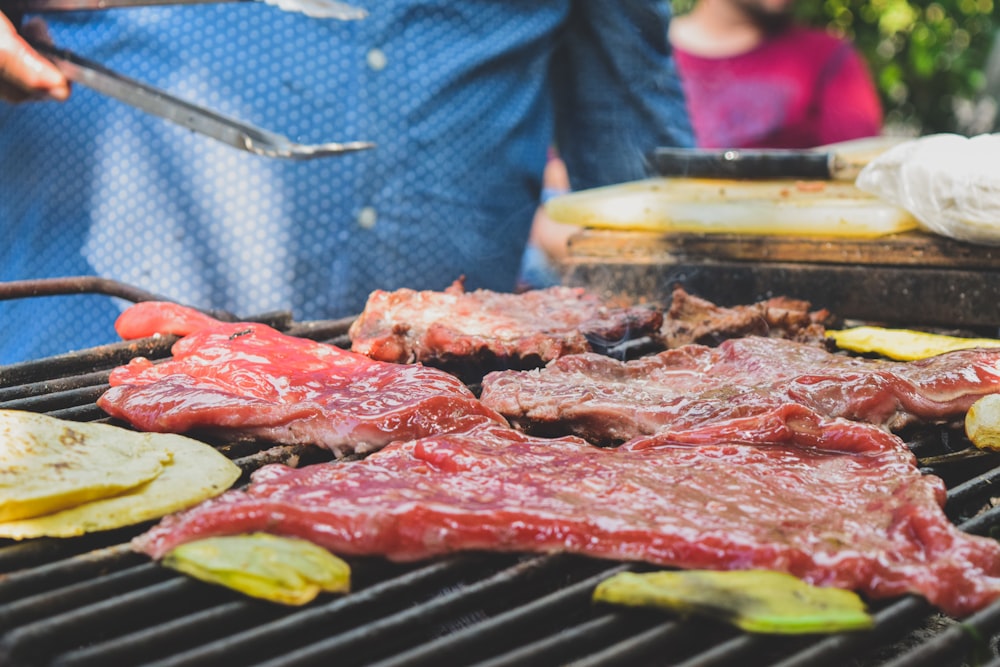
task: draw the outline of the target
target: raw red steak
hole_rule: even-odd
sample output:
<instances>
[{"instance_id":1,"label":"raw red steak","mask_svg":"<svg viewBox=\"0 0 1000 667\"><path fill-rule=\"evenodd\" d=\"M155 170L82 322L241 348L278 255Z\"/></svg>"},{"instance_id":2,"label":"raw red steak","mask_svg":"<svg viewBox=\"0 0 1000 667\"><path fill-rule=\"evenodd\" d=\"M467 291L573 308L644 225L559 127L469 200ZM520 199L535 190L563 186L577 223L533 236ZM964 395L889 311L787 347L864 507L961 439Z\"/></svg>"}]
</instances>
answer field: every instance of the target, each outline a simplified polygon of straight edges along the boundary
<instances>
[{"instance_id":1,"label":"raw red steak","mask_svg":"<svg viewBox=\"0 0 1000 667\"><path fill-rule=\"evenodd\" d=\"M442 371L417 365L408 366L384 363L332 346L283 334L265 325L253 323L205 323L199 320L197 330L173 344L173 359L157 364L141 357L111 372L111 387L97 402L108 413L146 431L186 433L193 431L257 438L285 444L317 444L339 454L372 451L391 441L460 429L482 420L505 423L502 417L482 405L460 380Z\"/></svg>"},{"instance_id":2,"label":"raw red steak","mask_svg":"<svg viewBox=\"0 0 1000 667\"><path fill-rule=\"evenodd\" d=\"M896 430L911 422L945 422L961 418L978 397L1000 391L1000 350L963 350L913 362L890 362L829 353L817 347L781 339L747 337L725 341L715 348L691 345L626 362L591 354L562 357L541 370L493 372L484 378L481 400L523 430L544 435L577 435L597 443L619 442L668 429L687 429L755 415L788 401L805 405L824 415L877 424Z\"/></svg>"},{"instance_id":3,"label":"raw red steak","mask_svg":"<svg viewBox=\"0 0 1000 667\"><path fill-rule=\"evenodd\" d=\"M661 436L617 449L598 449L578 439L541 440L489 422L469 430L390 445L362 461L319 464L297 469L274 465L259 469L246 491L234 491L165 520L135 541L134 546L157 559L181 543L209 536L264 531L305 538L342 555L381 555L404 562L463 550L563 552L689 568L730 569L764 568L788 572L815 584L855 589L875 599L917 592L950 614L962 616L1000 596L1000 543L965 534L952 527L941 510L945 490L939 479L920 475L912 455L898 438L872 426L839 420L824 420L800 406L787 406L769 417L778 421L754 432L773 431L775 445L748 444L715 436L716 444L691 446Z\"/></svg>"},{"instance_id":4,"label":"raw red steak","mask_svg":"<svg viewBox=\"0 0 1000 667\"><path fill-rule=\"evenodd\" d=\"M115 329L119 336L126 340L148 337L157 334L169 334L184 336L200 329L213 327L223 322L192 308L169 302L147 301L137 303L124 311L115 322Z\"/></svg>"},{"instance_id":5,"label":"raw red steak","mask_svg":"<svg viewBox=\"0 0 1000 667\"><path fill-rule=\"evenodd\" d=\"M460 281L443 292L402 289L393 292L375 291L370 295L364 310L351 327L352 350L380 360L402 363L420 362L443 367L474 365L484 368L519 368L532 367L566 354L593 351L598 343L606 346L639 337L657 335L664 315L655 309L638 307L623 308L613 307L581 288L555 287L517 294L478 290L466 293Z\"/></svg>"}]
</instances>

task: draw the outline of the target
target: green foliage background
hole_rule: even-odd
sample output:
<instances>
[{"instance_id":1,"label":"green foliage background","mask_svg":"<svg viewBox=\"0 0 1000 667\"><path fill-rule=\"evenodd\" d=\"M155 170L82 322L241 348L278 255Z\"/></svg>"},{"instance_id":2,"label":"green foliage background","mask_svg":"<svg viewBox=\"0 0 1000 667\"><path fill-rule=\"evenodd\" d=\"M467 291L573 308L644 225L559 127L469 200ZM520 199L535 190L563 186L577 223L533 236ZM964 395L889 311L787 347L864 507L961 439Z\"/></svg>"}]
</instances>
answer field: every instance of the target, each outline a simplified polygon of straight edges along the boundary
<instances>
[{"instance_id":1,"label":"green foliage background","mask_svg":"<svg viewBox=\"0 0 1000 667\"><path fill-rule=\"evenodd\" d=\"M967 135L1000 130L997 99L1000 94L1000 46L994 49L1000 30L1000 18L993 0L800 0L795 11L804 22L828 29L853 41L869 63L886 112L886 133L912 135L940 132L956 132ZM694 0L672 0L675 13L687 11Z\"/></svg>"}]
</instances>

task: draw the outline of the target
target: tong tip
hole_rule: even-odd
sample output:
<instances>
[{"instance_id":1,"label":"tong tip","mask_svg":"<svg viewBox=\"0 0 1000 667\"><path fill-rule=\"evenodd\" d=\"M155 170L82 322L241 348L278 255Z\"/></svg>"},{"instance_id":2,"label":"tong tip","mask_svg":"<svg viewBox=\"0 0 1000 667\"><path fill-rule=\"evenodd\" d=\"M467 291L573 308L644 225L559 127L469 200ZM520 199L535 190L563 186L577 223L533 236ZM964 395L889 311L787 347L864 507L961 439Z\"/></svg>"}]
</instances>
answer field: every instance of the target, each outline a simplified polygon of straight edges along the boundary
<instances>
[{"instance_id":1,"label":"tong tip","mask_svg":"<svg viewBox=\"0 0 1000 667\"><path fill-rule=\"evenodd\" d=\"M345 21L359 20L366 18L368 14L366 10L338 0L264 0L264 2L286 11L300 12L314 18L333 19Z\"/></svg>"},{"instance_id":2,"label":"tong tip","mask_svg":"<svg viewBox=\"0 0 1000 667\"><path fill-rule=\"evenodd\" d=\"M256 142L250 137L244 136L244 149L265 157L297 159L303 160L345 154L375 148L376 143L368 141L334 142L313 145L279 142Z\"/></svg>"}]
</instances>

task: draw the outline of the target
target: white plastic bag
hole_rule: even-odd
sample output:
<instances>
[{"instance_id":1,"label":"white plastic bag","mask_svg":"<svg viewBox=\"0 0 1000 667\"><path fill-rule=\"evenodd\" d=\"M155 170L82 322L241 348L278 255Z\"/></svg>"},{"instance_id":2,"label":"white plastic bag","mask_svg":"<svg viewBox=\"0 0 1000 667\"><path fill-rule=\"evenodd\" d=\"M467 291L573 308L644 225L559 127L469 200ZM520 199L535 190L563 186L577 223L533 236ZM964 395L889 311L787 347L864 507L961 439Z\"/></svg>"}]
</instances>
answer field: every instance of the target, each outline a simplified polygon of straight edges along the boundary
<instances>
[{"instance_id":1,"label":"white plastic bag","mask_svg":"<svg viewBox=\"0 0 1000 667\"><path fill-rule=\"evenodd\" d=\"M909 211L926 230L959 240L983 244L1000 245L1000 134L985 134L969 138L954 134L935 134L904 142L879 155L862 169L855 183L857 187Z\"/></svg>"}]
</instances>

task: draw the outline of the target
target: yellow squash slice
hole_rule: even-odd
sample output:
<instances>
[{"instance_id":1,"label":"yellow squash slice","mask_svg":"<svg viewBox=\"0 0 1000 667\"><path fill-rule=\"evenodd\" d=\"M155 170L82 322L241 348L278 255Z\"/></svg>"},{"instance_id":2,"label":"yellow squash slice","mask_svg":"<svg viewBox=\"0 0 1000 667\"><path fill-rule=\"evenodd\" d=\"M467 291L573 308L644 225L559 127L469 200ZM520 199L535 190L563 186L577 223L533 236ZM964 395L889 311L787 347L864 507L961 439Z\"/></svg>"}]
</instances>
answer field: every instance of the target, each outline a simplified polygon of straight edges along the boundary
<instances>
[{"instance_id":1,"label":"yellow squash slice","mask_svg":"<svg viewBox=\"0 0 1000 667\"><path fill-rule=\"evenodd\" d=\"M970 338L956 337L919 331L863 326L839 331L829 330L825 334L834 340L841 349L862 353L876 353L891 359L909 361L930 357L956 350L980 347L1000 347L1000 340L996 339Z\"/></svg>"}]
</instances>

